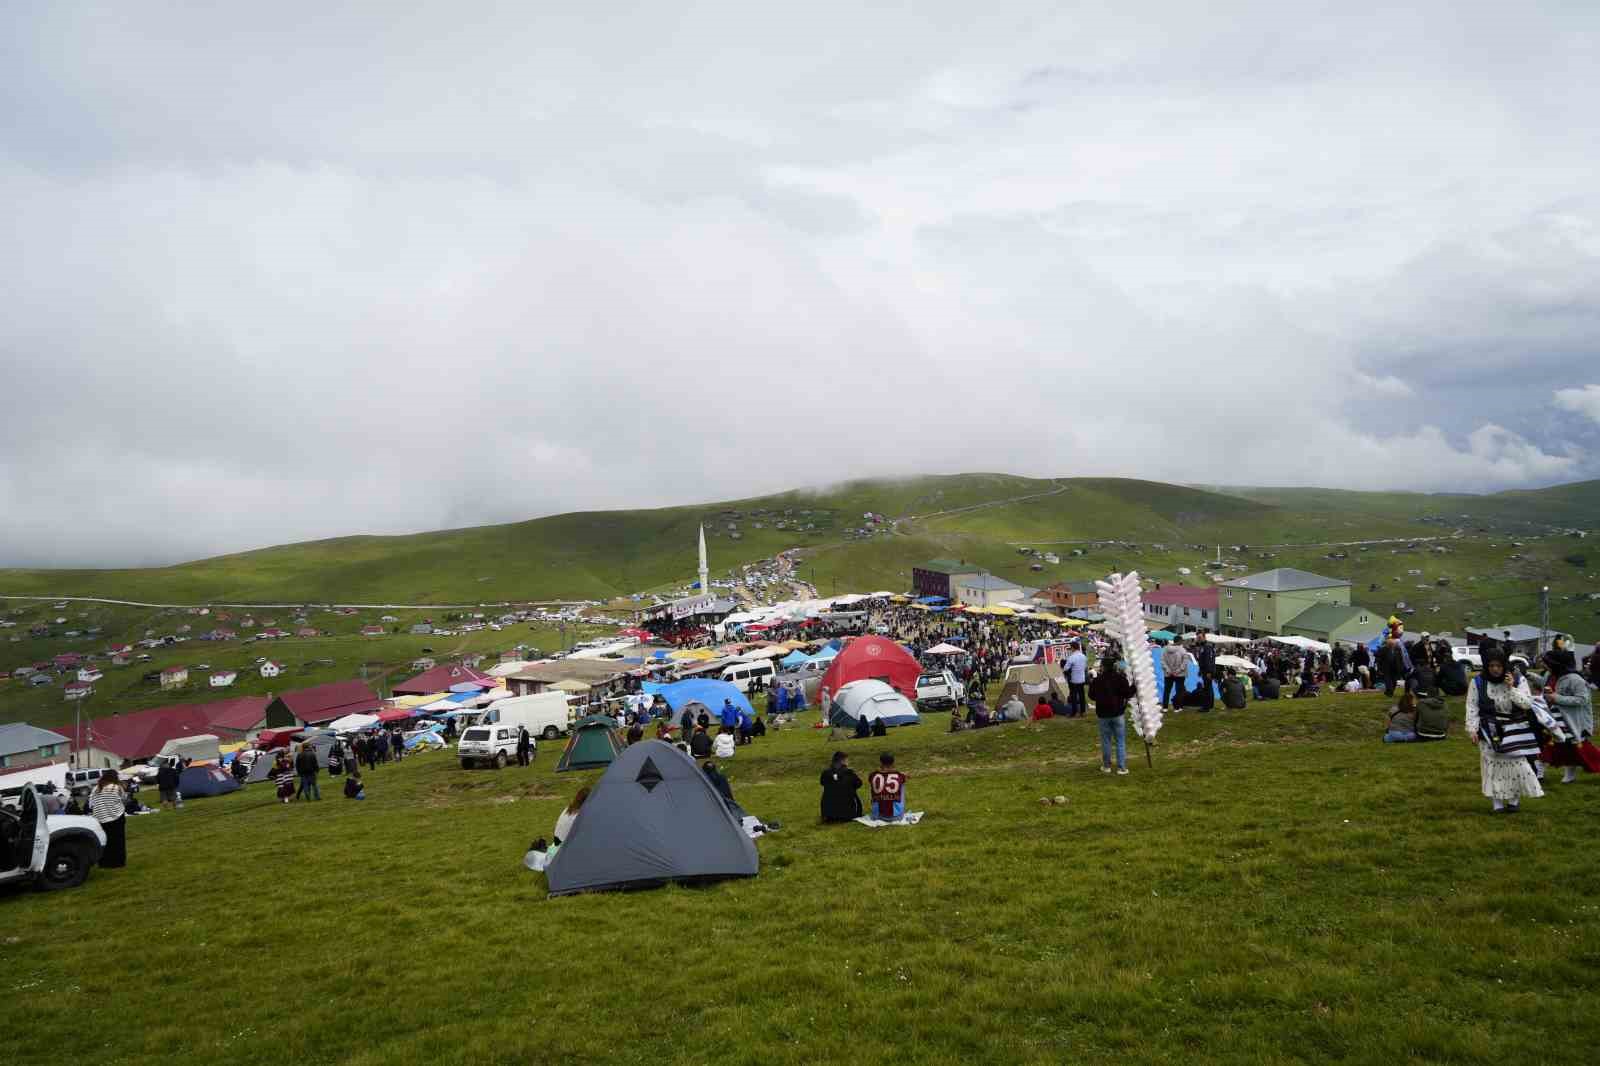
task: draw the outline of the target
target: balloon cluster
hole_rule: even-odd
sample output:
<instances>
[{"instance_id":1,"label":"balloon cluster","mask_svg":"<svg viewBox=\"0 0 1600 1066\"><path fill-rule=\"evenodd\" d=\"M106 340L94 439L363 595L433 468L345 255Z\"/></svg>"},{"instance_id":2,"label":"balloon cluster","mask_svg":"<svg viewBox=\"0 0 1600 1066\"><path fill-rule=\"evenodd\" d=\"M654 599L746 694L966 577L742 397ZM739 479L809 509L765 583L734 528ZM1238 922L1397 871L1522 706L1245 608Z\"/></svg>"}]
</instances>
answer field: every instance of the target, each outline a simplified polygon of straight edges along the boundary
<instances>
[{"instance_id":1,"label":"balloon cluster","mask_svg":"<svg viewBox=\"0 0 1600 1066\"><path fill-rule=\"evenodd\" d=\"M1096 581L1100 611L1105 615L1105 629L1122 646L1135 690L1128 712L1137 735L1148 742L1154 739L1163 721L1152 656L1148 650L1148 634L1142 610L1142 598L1138 572L1131 572L1125 575L1113 573L1108 579Z\"/></svg>"}]
</instances>

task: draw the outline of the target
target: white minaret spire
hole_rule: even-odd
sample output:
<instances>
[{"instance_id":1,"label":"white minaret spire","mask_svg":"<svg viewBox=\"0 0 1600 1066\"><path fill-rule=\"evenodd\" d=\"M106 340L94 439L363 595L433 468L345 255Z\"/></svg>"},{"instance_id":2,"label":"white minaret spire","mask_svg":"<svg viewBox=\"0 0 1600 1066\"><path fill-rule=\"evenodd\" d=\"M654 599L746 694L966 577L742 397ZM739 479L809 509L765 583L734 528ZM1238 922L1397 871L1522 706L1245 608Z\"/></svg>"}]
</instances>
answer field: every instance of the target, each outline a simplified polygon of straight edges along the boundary
<instances>
[{"instance_id":1,"label":"white minaret spire","mask_svg":"<svg viewBox=\"0 0 1600 1066\"><path fill-rule=\"evenodd\" d=\"M699 578L701 591L704 595L709 592L709 585L707 551L703 522L699 528Z\"/></svg>"}]
</instances>

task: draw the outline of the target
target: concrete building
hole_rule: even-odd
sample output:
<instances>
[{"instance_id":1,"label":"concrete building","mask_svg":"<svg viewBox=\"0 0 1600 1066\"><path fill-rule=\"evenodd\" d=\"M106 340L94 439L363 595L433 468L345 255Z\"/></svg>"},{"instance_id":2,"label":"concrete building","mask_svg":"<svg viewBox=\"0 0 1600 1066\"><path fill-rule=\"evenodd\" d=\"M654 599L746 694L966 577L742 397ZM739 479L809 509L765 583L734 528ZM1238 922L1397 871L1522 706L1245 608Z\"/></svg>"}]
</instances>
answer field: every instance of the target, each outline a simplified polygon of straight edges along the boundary
<instances>
[{"instance_id":1,"label":"concrete building","mask_svg":"<svg viewBox=\"0 0 1600 1066\"><path fill-rule=\"evenodd\" d=\"M1196 587L1173 585L1159 585L1141 593L1145 619L1156 629L1165 629L1179 634L1201 628L1214 632L1218 631L1218 608L1221 591L1216 587Z\"/></svg>"},{"instance_id":2,"label":"concrete building","mask_svg":"<svg viewBox=\"0 0 1600 1066\"><path fill-rule=\"evenodd\" d=\"M956 579L977 576L983 573L982 568L959 561L944 559L935 559L913 567L912 574L912 594L916 597L939 597L949 600L957 598L954 590Z\"/></svg>"},{"instance_id":3,"label":"concrete building","mask_svg":"<svg viewBox=\"0 0 1600 1066\"><path fill-rule=\"evenodd\" d=\"M1098 593L1094 580L1060 582L1039 590L1033 598L1036 605L1045 609L1061 612L1070 612L1076 610L1098 610Z\"/></svg>"},{"instance_id":4,"label":"concrete building","mask_svg":"<svg viewBox=\"0 0 1600 1066\"><path fill-rule=\"evenodd\" d=\"M64 761L68 753L70 741L67 737L23 722L0 724L0 768L19 768Z\"/></svg>"},{"instance_id":5,"label":"concrete building","mask_svg":"<svg viewBox=\"0 0 1600 1066\"><path fill-rule=\"evenodd\" d=\"M1286 625L1310 608L1324 604L1350 606L1351 583L1347 580L1322 576L1292 568L1278 568L1223 582L1219 587L1220 622L1223 634L1250 637L1284 635Z\"/></svg>"},{"instance_id":6,"label":"concrete building","mask_svg":"<svg viewBox=\"0 0 1600 1066\"><path fill-rule=\"evenodd\" d=\"M1300 613L1283 627L1283 636L1302 636L1325 642L1368 643L1386 628L1387 621L1385 616L1368 608L1330 603L1315 605Z\"/></svg>"},{"instance_id":7,"label":"concrete building","mask_svg":"<svg viewBox=\"0 0 1600 1066\"><path fill-rule=\"evenodd\" d=\"M1017 583L986 573L957 575L950 579L954 594L953 599L968 606L983 607L995 606L1004 601L1024 599L1024 588Z\"/></svg>"}]
</instances>

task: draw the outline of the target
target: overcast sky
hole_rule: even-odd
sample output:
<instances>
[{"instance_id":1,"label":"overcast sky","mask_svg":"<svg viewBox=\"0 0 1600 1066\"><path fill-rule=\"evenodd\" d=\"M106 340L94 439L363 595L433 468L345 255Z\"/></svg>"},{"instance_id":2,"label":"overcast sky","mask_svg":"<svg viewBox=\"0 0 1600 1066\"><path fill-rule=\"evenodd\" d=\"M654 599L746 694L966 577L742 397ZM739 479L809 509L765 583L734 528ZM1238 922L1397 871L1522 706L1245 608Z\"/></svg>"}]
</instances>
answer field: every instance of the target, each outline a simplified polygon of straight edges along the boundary
<instances>
[{"instance_id":1,"label":"overcast sky","mask_svg":"<svg viewBox=\"0 0 1600 1066\"><path fill-rule=\"evenodd\" d=\"M1600 4L1405 4L1368 16L1345 2L864 4L69 3L0 5L1 360L0 565L143 564L354 532L401 532L520 519L565 510L694 502L868 475L994 470L1034 475L1124 475L1175 481L1483 491L1598 476L1600 429Z\"/></svg>"}]
</instances>

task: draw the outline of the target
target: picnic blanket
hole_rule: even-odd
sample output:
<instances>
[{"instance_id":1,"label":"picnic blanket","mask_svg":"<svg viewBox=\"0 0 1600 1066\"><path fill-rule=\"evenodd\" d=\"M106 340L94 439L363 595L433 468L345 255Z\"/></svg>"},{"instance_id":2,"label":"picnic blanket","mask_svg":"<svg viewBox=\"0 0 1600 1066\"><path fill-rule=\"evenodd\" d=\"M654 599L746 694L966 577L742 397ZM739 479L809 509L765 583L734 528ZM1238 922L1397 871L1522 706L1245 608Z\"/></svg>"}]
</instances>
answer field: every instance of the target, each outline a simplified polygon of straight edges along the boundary
<instances>
[{"instance_id":1,"label":"picnic blanket","mask_svg":"<svg viewBox=\"0 0 1600 1066\"><path fill-rule=\"evenodd\" d=\"M898 825L916 825L923 816L923 812L906 812L900 819L890 820L882 820L866 814L853 820L870 828L877 828Z\"/></svg>"}]
</instances>

